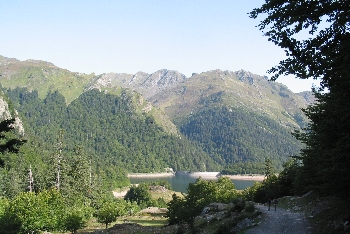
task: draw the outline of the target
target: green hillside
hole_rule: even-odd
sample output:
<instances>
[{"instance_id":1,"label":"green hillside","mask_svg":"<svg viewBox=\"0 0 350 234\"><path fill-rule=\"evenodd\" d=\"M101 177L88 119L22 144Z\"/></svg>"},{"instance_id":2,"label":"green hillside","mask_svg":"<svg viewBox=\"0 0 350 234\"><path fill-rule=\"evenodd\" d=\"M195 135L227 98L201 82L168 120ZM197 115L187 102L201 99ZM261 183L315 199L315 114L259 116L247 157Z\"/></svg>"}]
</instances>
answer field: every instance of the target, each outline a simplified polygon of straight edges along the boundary
<instances>
[{"instance_id":1,"label":"green hillside","mask_svg":"<svg viewBox=\"0 0 350 234\"><path fill-rule=\"evenodd\" d=\"M28 132L32 132L32 136L50 144L56 140L58 129L65 129L67 140L72 145L76 144L83 145L85 150L111 164L119 165L133 172L145 172L161 170L165 167L172 167L176 170L207 170L230 167L234 164L245 165L245 172L257 172L249 169L256 163L259 169L266 158L270 158L278 169L290 156L299 154L301 144L291 136L291 132L305 126L307 119L300 109L305 107L314 99L308 91L296 95L283 85L275 82L269 82L267 78L241 70L236 72L216 70L195 74L188 78L176 71L160 70L151 74L140 72L135 74L111 73L98 75L78 73L59 68L47 62L33 60L21 61L0 56L0 84L6 89L15 107L23 117Z\"/></svg>"},{"instance_id":2,"label":"green hillside","mask_svg":"<svg viewBox=\"0 0 350 234\"><path fill-rule=\"evenodd\" d=\"M166 168L171 167L177 170L201 171L206 169L211 170L218 170L217 166L201 148L197 147L185 138L177 135L170 134L157 124L152 115L142 115L138 114L135 107L130 100L133 99L132 93L122 92L120 96L106 94L95 89L84 93L78 98L66 106L64 97L58 91L51 93L42 101L36 91L28 92L24 89L17 88L13 90L8 90L7 94L13 101L27 126L35 137L42 140L47 146L55 145L58 131L63 128L68 148L73 149L75 145L79 145L97 162L103 162L103 164L117 165L131 172L153 172L162 171Z\"/></svg>"},{"instance_id":3,"label":"green hillside","mask_svg":"<svg viewBox=\"0 0 350 234\"><path fill-rule=\"evenodd\" d=\"M301 146L300 142L295 139L287 129L283 127L272 119L242 109L221 107L214 107L203 110L191 115L179 124L181 132L189 138L189 139L200 143L205 151L223 165L228 165L240 163L248 164L253 162L263 164L265 159L268 158L272 160L277 168L282 168L282 164L288 160L290 156L295 155L299 152Z\"/></svg>"}]
</instances>

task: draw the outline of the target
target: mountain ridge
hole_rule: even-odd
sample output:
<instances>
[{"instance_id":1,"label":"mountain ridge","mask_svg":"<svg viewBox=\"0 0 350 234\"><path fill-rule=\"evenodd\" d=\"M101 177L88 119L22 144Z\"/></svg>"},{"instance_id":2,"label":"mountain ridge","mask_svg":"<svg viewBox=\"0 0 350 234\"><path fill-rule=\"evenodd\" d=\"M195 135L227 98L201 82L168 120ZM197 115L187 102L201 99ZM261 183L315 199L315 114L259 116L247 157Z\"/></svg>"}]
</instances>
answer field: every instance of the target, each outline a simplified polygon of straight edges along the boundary
<instances>
[{"instance_id":1,"label":"mountain ridge","mask_svg":"<svg viewBox=\"0 0 350 234\"><path fill-rule=\"evenodd\" d=\"M178 71L162 69L152 73L138 72L134 74L118 73L92 74L74 73L42 61L33 62L33 60L20 61L15 59L8 59L2 56L0 60L0 84L7 89L14 89L18 87L25 87L29 90L37 90L39 98L43 100L50 93L57 91L63 95L68 105L85 93L96 89L105 94L111 94L127 100L134 113L151 123L155 122L168 132L179 136L183 134L197 145L201 145L212 158L219 164L243 162L246 160L262 162L265 157L272 157L280 165L291 155L296 155L301 144L290 137L290 132L304 127L307 123L307 119L301 110L314 101L311 92L294 93L281 83L269 81L267 77L254 74L248 71L240 70L236 72L218 69L199 73L193 73L191 77L187 77ZM264 135L265 139L258 139ZM266 148L267 144L271 149Z\"/></svg>"}]
</instances>

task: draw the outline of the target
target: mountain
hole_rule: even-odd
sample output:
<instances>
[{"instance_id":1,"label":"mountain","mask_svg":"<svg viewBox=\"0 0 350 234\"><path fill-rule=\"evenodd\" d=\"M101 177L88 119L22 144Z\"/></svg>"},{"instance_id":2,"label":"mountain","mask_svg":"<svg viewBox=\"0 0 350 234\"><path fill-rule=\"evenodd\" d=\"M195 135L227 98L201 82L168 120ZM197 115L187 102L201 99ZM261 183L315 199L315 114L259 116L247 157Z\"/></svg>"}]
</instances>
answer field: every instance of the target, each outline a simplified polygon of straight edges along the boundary
<instances>
[{"instance_id":1,"label":"mountain","mask_svg":"<svg viewBox=\"0 0 350 234\"><path fill-rule=\"evenodd\" d=\"M127 87L137 91L145 97L155 106L164 111L177 126L182 134L186 135L190 139L200 144L205 151L221 165L228 165L232 163L249 162L258 162L263 163L264 159L268 157L272 159L278 168L292 155L297 155L302 145L290 133L296 129L304 128L308 122L301 109L315 101L311 92L304 92L296 94L280 83L268 81L267 77L257 75L242 70L234 72L217 70L194 74L188 79L182 74L175 71L161 70L152 74L140 73L129 76L115 73L104 74L95 81L99 89L103 89L105 84Z\"/></svg>"},{"instance_id":2,"label":"mountain","mask_svg":"<svg viewBox=\"0 0 350 234\"><path fill-rule=\"evenodd\" d=\"M184 75L176 71L171 71L163 69L151 74L140 72L133 75L114 73L104 74L95 79L91 87L102 89L109 87L118 86L130 88L140 93L146 98L155 106L165 111L166 114L173 119L180 117L186 116L214 102L233 107L254 110L269 116L285 126L294 127L298 127L299 120L293 117L301 113L300 108L303 108L314 101L311 92L303 92L299 94L295 94L282 84L268 81L267 77L256 75L246 71L241 70L236 72L216 70L195 74L188 78ZM221 100L214 100L220 96Z\"/></svg>"},{"instance_id":3,"label":"mountain","mask_svg":"<svg viewBox=\"0 0 350 234\"><path fill-rule=\"evenodd\" d=\"M51 63L33 60L21 61L0 56L0 83L7 90L13 90L19 87L38 92L38 98L44 100L48 94L58 91L64 98L68 106L84 94L97 89L106 95L114 95L120 98L129 93L127 105L132 105L135 116L152 117L157 125L170 134L176 135L180 138L189 139L193 144L201 147L215 162L224 167L234 163L243 163L249 172L250 163L263 162L265 158L272 158L278 168L284 163L290 155L297 155L302 145L289 134L295 129L299 129L307 125L307 119L300 109L305 107L314 101L311 91L296 94L280 83L268 81L267 77L257 75L241 70L236 72L216 70L205 72L187 77L179 72L163 69L150 74L143 72L139 72L135 74L111 73L98 75L77 73L56 67ZM19 96L11 95L19 102ZM142 158L146 155L141 152Z\"/></svg>"}]
</instances>

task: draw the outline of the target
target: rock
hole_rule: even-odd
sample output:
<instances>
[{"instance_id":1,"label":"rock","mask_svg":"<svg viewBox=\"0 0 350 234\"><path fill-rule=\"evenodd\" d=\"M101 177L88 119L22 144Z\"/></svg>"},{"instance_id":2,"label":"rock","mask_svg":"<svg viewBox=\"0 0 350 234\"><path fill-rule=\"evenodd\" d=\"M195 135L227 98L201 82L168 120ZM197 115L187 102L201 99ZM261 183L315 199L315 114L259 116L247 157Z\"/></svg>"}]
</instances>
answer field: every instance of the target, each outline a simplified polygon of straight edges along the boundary
<instances>
[{"instance_id":1,"label":"rock","mask_svg":"<svg viewBox=\"0 0 350 234\"><path fill-rule=\"evenodd\" d=\"M227 209L230 205L231 204L216 203L210 203L207 207L218 210L223 210Z\"/></svg>"},{"instance_id":2,"label":"rock","mask_svg":"<svg viewBox=\"0 0 350 234\"><path fill-rule=\"evenodd\" d=\"M230 232L231 233L236 233L240 231L249 227L254 226L254 221L248 218L245 218L245 219L238 223Z\"/></svg>"},{"instance_id":3,"label":"rock","mask_svg":"<svg viewBox=\"0 0 350 234\"><path fill-rule=\"evenodd\" d=\"M312 190L310 191L302 196L302 197L306 197L310 195L313 191Z\"/></svg>"},{"instance_id":4,"label":"rock","mask_svg":"<svg viewBox=\"0 0 350 234\"><path fill-rule=\"evenodd\" d=\"M210 211L210 207L205 207L201 213L201 216L208 213Z\"/></svg>"}]
</instances>

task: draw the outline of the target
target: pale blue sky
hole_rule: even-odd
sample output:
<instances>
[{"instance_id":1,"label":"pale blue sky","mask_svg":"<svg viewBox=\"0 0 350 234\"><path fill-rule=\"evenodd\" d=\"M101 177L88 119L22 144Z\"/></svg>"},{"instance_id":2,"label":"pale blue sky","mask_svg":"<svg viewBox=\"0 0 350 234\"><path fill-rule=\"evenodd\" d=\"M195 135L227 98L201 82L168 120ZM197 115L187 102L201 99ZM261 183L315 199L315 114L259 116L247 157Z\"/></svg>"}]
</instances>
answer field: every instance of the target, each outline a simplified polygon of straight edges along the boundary
<instances>
[{"instance_id":1,"label":"pale blue sky","mask_svg":"<svg viewBox=\"0 0 350 234\"><path fill-rule=\"evenodd\" d=\"M134 74L139 71L151 73L161 69L176 70L188 76L192 74L217 69L235 71L243 69L259 75L267 75L266 71L284 58L284 51L268 41L256 27L260 21L248 18L248 12L264 3L264 0L111 0L74 0L44 1L34 0L10 1L0 0L0 55L21 60L34 59L52 62L57 66L75 72L100 74L110 72ZM277 80L285 84L294 92L310 90L313 80L303 81L291 77Z\"/></svg>"}]
</instances>

